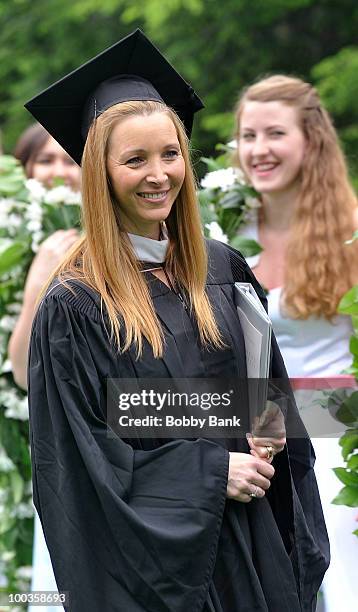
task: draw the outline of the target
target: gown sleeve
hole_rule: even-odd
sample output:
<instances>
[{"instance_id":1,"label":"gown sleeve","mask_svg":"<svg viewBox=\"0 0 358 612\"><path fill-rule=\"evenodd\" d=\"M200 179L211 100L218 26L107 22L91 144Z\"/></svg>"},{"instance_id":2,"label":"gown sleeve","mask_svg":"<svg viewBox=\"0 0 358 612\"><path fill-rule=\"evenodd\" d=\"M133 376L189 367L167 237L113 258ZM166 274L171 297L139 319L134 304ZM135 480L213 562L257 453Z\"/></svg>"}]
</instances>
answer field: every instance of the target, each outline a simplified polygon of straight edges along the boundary
<instances>
[{"instance_id":1,"label":"gown sleeve","mask_svg":"<svg viewBox=\"0 0 358 612\"><path fill-rule=\"evenodd\" d=\"M30 350L29 383L30 427L34 499L43 527L59 590L69 594L65 609L74 612L122 611L147 612L200 611L204 606L214 566L225 502L228 465L228 451L209 440L175 440L152 450L137 450L114 435L108 435L105 419L106 401L106 378L117 376L121 357L111 347L98 309L78 299L75 306L61 295L53 294L42 302L34 322Z\"/></svg>"}]
</instances>

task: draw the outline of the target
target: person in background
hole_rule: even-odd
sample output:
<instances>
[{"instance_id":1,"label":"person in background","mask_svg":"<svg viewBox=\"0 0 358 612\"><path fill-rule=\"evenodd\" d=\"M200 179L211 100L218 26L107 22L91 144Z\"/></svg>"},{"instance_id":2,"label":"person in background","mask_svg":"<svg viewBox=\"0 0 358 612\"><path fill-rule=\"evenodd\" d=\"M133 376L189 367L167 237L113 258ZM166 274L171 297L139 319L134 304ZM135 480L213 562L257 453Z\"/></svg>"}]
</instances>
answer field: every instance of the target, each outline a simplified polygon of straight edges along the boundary
<instances>
[{"instance_id":1,"label":"person in background","mask_svg":"<svg viewBox=\"0 0 358 612\"><path fill-rule=\"evenodd\" d=\"M306 379L310 377L335 378L351 364L352 357L349 351L349 339L353 332L350 318L336 314L339 301L345 292L358 281L357 246L344 244L358 227L357 198L349 181L346 164L331 118L322 105L318 93L312 85L294 77L276 75L261 80L245 89L239 99L236 109L237 146L238 162L248 180L260 195L262 204L256 219L240 233L257 240L263 248L262 254L246 259L261 284L268 289L268 309L278 343L290 378ZM337 437L323 437L328 434L323 414L315 419L317 437L313 441L317 457L316 470L331 546L331 564L324 580L325 610L331 612L355 609L357 598L357 574L358 540L352 533L354 526L354 510L329 503L342 486L331 469L343 464Z\"/></svg>"},{"instance_id":2,"label":"person in background","mask_svg":"<svg viewBox=\"0 0 358 612\"><path fill-rule=\"evenodd\" d=\"M204 241L188 144L194 113L202 107L200 99L139 29L27 102L27 107L82 166L82 197L85 234L54 273L43 293L34 321L29 360L29 397L34 499L42 522L59 588L70 593L66 609L72 612L123 610L134 612L159 612L170 611L241 612L255 609L262 612L312 612L320 582L327 565L327 539L313 472L310 442L306 435L285 445L285 431L279 436L209 440L205 437L163 439L153 427L122 438L109 426L110 396L107 392L107 380L117 380L114 410L117 421L118 394L128 378L136 388L145 378L153 391L153 379L164 379L170 388L173 378L186 379L191 392L198 380L247 379L243 334L234 301L234 280L251 281L265 303L264 293L238 252L216 241ZM286 377L277 346L273 340L272 375ZM289 407L290 417L301 426L294 403ZM241 408L246 414L247 402L243 399Z\"/></svg>"},{"instance_id":3,"label":"person in background","mask_svg":"<svg viewBox=\"0 0 358 612\"><path fill-rule=\"evenodd\" d=\"M70 187L75 191L80 190L80 171L79 167L52 136L37 122L27 128L20 137L15 146L14 155L21 163L24 168L28 178L35 178L49 188L53 187L55 179L60 178Z\"/></svg>"},{"instance_id":4,"label":"person in background","mask_svg":"<svg viewBox=\"0 0 358 612\"><path fill-rule=\"evenodd\" d=\"M23 306L18 320L9 342L9 355L15 380L20 387L27 389L27 365L29 340L35 309L36 301L40 291L50 275L65 254L78 238L78 232L74 229L68 230L58 230L43 242L30 268L25 285ZM53 187L55 179L59 178L75 191L80 190L80 168L56 141L40 124L36 123L30 126L20 137L15 147L14 155L21 163L28 178L34 178L49 188ZM56 584L48 551L37 512L35 516L33 557L32 590L57 590ZM43 612L58 612L59 608L51 606L42 606ZM34 609L30 605L29 612Z\"/></svg>"},{"instance_id":5,"label":"person in background","mask_svg":"<svg viewBox=\"0 0 358 612\"><path fill-rule=\"evenodd\" d=\"M9 341L9 357L11 361L13 373L16 383L25 390L27 386L27 366L29 339L37 298L40 291L50 274L78 238L77 229L57 230L43 242L30 268L25 285L22 309L18 321ZM59 178L75 191L79 190L81 181L80 168L56 141L41 125L37 123L29 127L22 135L15 146L14 155L22 164L28 178L35 178L49 188L53 187L55 178Z\"/></svg>"}]
</instances>

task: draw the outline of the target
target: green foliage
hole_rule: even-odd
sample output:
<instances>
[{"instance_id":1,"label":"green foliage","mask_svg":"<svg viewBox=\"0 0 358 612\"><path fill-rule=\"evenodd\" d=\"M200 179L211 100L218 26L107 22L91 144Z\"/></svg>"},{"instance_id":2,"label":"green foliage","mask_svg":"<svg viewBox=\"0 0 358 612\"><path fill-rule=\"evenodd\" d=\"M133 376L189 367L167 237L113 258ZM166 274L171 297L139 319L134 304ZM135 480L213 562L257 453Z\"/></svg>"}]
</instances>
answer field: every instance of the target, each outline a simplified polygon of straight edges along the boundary
<instances>
[{"instance_id":1,"label":"green foliage","mask_svg":"<svg viewBox=\"0 0 358 612\"><path fill-rule=\"evenodd\" d=\"M20 264L23 256L26 251L26 245L21 242L13 242L6 239L0 238L0 276L11 271L12 269Z\"/></svg>"},{"instance_id":2,"label":"green foliage","mask_svg":"<svg viewBox=\"0 0 358 612\"><path fill-rule=\"evenodd\" d=\"M344 468L336 468L334 471L337 476L345 486L334 499L332 503L337 504L342 504L353 507L358 507L358 432L358 428L356 428L347 430L340 440L340 444L342 448L342 456L347 462L347 466Z\"/></svg>"},{"instance_id":3,"label":"green foliage","mask_svg":"<svg viewBox=\"0 0 358 612\"><path fill-rule=\"evenodd\" d=\"M353 362L349 373L353 374L358 379L358 353L357 348L358 326L358 286L355 286L345 294L341 300L339 306L339 310L342 314L346 314L351 316L354 332L355 336L352 336L350 343L350 350L353 356ZM357 233L355 231L354 237ZM355 241L355 238L351 239Z\"/></svg>"},{"instance_id":4,"label":"green foliage","mask_svg":"<svg viewBox=\"0 0 358 612\"><path fill-rule=\"evenodd\" d=\"M312 69L313 78L316 82L325 105L335 118L345 150L356 187L358 187L358 157L357 153L358 143L358 112L356 102L358 95L358 84L356 76L358 71L358 46L350 46L342 49L335 55L325 58Z\"/></svg>"},{"instance_id":5,"label":"green foliage","mask_svg":"<svg viewBox=\"0 0 358 612\"><path fill-rule=\"evenodd\" d=\"M229 148L223 145L217 145L217 149L223 152L215 158L202 158L209 171L201 181L201 189L198 193L202 219L206 235L227 242L232 246L240 250L245 257L261 252L261 247L256 241L247 239L239 234L239 230L249 221L256 208L260 206L256 193L245 181L244 176L240 170L230 166L232 154Z\"/></svg>"},{"instance_id":6,"label":"green foliage","mask_svg":"<svg viewBox=\"0 0 358 612\"><path fill-rule=\"evenodd\" d=\"M337 468L334 470L336 475L341 481L345 485L334 499L332 503L337 504L342 504L353 507L358 507L358 392L356 391L349 396L341 405L336 413L336 417L342 422L350 427L342 436L339 443L342 448L342 455L346 463L346 467L342 468ZM354 323L358 317L358 286L355 286L345 294L341 300L339 306L339 312L343 314L350 314ZM355 326L355 332L350 341L350 350L353 356L353 363L350 371L358 380L358 332ZM358 535L358 530L356 530L354 535Z\"/></svg>"},{"instance_id":7,"label":"green foliage","mask_svg":"<svg viewBox=\"0 0 358 612\"><path fill-rule=\"evenodd\" d=\"M261 75L271 72L295 73L317 81L335 117L345 146L354 166L358 137L355 85L355 51L358 4L352 0L257 0L253 9L252 0L226 0L220 3L215 0L142 0L76 0L69 2L58 0L1 0L0 5L0 28L2 39L0 50L0 81L4 84L0 93L0 122L3 127L5 151L11 151L20 132L32 120L22 106L31 96L137 27L142 27L204 99L207 108L198 115L194 132L194 142L199 143L202 154L212 155L215 142L230 139L233 129L232 110L241 88ZM325 66L312 72L312 68L327 58L333 60L344 48L348 49L337 61L337 66ZM339 81L338 87L325 87L332 72ZM334 94L339 98L336 112Z\"/></svg>"},{"instance_id":8,"label":"green foliage","mask_svg":"<svg viewBox=\"0 0 358 612\"><path fill-rule=\"evenodd\" d=\"M323 60L313 68L312 73L313 77L317 81L322 98L327 107L339 117L345 114L350 115L354 113L355 105L353 102L357 100L358 94L358 85L356 77L358 69L358 47L346 47L332 57L328 57Z\"/></svg>"},{"instance_id":9,"label":"green foliage","mask_svg":"<svg viewBox=\"0 0 358 612\"><path fill-rule=\"evenodd\" d=\"M119 0L102 0L100 4L91 0L75 0L71 3L60 0L24 0L26 1L3 2L0 11L0 27L2 43L0 47L0 80L4 85L0 92L0 122L4 129L4 145L7 151L11 151L19 134L31 121L31 117L23 107L24 103L39 91L100 51L128 33L128 27L121 22L121 7L123 3Z\"/></svg>"},{"instance_id":10,"label":"green foliage","mask_svg":"<svg viewBox=\"0 0 358 612\"><path fill-rule=\"evenodd\" d=\"M66 187L60 185L48 191L36 181L27 181L18 162L10 156L0 156L0 372L1 376L0 391L0 574L6 577L6 590L15 591L28 590L29 584L24 575L24 569L31 566L32 550L33 513L31 487L31 465L29 452L27 396L14 382L7 356L7 347L10 334L21 306L23 288L28 269L40 242L56 229L79 226L79 195L73 193Z\"/></svg>"},{"instance_id":11,"label":"green foliage","mask_svg":"<svg viewBox=\"0 0 358 612\"><path fill-rule=\"evenodd\" d=\"M342 391L341 395L338 390L334 395L334 402L337 402L337 395L339 399L337 409L333 413L335 414L335 418L347 426L352 426L350 427L358 426L358 391L347 395L346 390L340 390ZM330 402L327 408L330 409ZM332 398L329 399L332 401Z\"/></svg>"},{"instance_id":12,"label":"green foliage","mask_svg":"<svg viewBox=\"0 0 358 612\"><path fill-rule=\"evenodd\" d=\"M343 314L354 315L358 314L358 286L355 286L347 292L343 297L340 302L339 307L339 311Z\"/></svg>"},{"instance_id":13,"label":"green foliage","mask_svg":"<svg viewBox=\"0 0 358 612\"><path fill-rule=\"evenodd\" d=\"M199 17L205 9L204 0L148 0L144 3L129 2L123 3L127 5L121 16L124 22L130 24L134 22L143 20L148 28L152 30L157 30L162 27L173 14L183 11L194 17Z\"/></svg>"}]
</instances>

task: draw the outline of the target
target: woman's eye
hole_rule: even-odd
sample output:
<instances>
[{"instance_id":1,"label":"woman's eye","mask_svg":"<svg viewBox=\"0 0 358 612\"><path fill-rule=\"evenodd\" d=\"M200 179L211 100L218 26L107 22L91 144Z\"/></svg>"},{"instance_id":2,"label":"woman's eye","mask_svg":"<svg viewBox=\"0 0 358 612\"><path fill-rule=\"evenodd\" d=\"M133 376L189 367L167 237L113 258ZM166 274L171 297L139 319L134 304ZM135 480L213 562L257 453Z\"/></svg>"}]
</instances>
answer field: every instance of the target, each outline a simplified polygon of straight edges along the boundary
<instances>
[{"instance_id":1,"label":"woman's eye","mask_svg":"<svg viewBox=\"0 0 358 612\"><path fill-rule=\"evenodd\" d=\"M48 164L52 163L52 160L49 158L40 158L34 163L41 164Z\"/></svg>"},{"instance_id":2,"label":"woman's eye","mask_svg":"<svg viewBox=\"0 0 358 612\"><path fill-rule=\"evenodd\" d=\"M169 150L165 152L164 156L167 158L171 159L175 158L179 156L179 151L174 149L173 150Z\"/></svg>"},{"instance_id":3,"label":"woman's eye","mask_svg":"<svg viewBox=\"0 0 358 612\"><path fill-rule=\"evenodd\" d=\"M285 134L283 131L279 130L275 130L271 132L271 136L277 137L282 136Z\"/></svg>"},{"instance_id":4,"label":"woman's eye","mask_svg":"<svg viewBox=\"0 0 358 612\"><path fill-rule=\"evenodd\" d=\"M137 156L132 158L131 158L128 160L127 160L126 164L131 165L139 165L143 160L144 159L138 156Z\"/></svg>"},{"instance_id":5,"label":"woman's eye","mask_svg":"<svg viewBox=\"0 0 358 612\"><path fill-rule=\"evenodd\" d=\"M254 139L254 134L252 133L246 133L242 134L241 138L246 141L249 141Z\"/></svg>"}]
</instances>

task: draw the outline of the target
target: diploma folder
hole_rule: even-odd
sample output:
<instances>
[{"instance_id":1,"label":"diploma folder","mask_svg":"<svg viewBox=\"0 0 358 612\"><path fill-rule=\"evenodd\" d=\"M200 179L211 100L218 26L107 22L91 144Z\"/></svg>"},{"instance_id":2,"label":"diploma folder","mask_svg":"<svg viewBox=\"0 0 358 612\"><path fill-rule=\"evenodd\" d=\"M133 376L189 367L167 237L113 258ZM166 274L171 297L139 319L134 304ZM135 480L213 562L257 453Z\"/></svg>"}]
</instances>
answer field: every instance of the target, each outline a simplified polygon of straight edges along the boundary
<instances>
[{"instance_id":1,"label":"diploma folder","mask_svg":"<svg viewBox=\"0 0 358 612\"><path fill-rule=\"evenodd\" d=\"M249 384L250 406L254 413L259 414L264 409L267 396L268 380L269 374L271 347L272 323L251 283L235 282L235 302L244 338L245 346L247 370L247 377L254 380Z\"/></svg>"}]
</instances>

